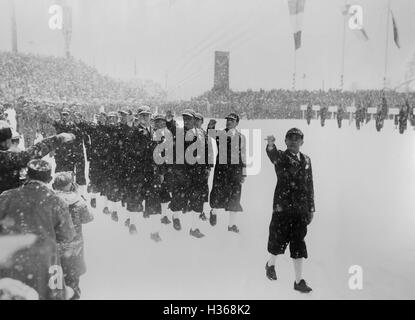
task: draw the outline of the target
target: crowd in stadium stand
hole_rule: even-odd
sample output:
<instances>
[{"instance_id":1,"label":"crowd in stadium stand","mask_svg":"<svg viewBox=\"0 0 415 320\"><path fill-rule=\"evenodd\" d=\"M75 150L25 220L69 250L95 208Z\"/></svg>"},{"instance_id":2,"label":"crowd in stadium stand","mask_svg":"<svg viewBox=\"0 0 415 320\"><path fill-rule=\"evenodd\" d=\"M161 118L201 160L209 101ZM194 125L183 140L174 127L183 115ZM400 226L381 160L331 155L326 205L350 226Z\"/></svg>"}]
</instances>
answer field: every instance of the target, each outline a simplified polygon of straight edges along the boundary
<instances>
[{"instance_id":1,"label":"crowd in stadium stand","mask_svg":"<svg viewBox=\"0 0 415 320\"><path fill-rule=\"evenodd\" d=\"M306 91L308 90L295 91L279 89L267 91L263 90L257 91L250 90L241 92L220 92L210 91L200 96L189 101L174 102L164 105L168 109L179 110L192 107L199 112L215 118L222 118L230 112L236 112L240 114L246 114L247 119L269 119L302 118L302 113L299 106L304 105L318 105L323 107L336 106L353 106L367 108L372 107L379 108L382 103L382 97L385 96L388 106L392 108L399 108L406 104L407 100L411 106L415 104L415 93L402 93L394 91L372 90L363 90L354 92L350 91L333 90L323 91Z\"/></svg>"},{"instance_id":2,"label":"crowd in stadium stand","mask_svg":"<svg viewBox=\"0 0 415 320\"><path fill-rule=\"evenodd\" d=\"M0 52L0 97L7 100L12 100L20 96L39 102L49 101L58 102L64 101L68 102L75 101L79 103L87 103L107 101L127 101L130 103L142 103L160 99L160 97L154 97L154 94L149 94L140 86L122 81L115 80L109 77L101 75L95 68L91 67L80 61L72 58L68 59L59 57L34 55L35 54L17 54L6 52Z\"/></svg>"},{"instance_id":3,"label":"crowd in stadium stand","mask_svg":"<svg viewBox=\"0 0 415 320\"><path fill-rule=\"evenodd\" d=\"M332 90L324 91L320 90L312 91L303 90L295 91L281 89L256 91L250 90L240 92L211 90L199 96L186 101L166 102L164 92L159 87L155 90L149 90L135 83L121 82L99 74L97 70L80 61L56 57L27 54L15 54L4 52L0 55L0 109L15 108L18 120L17 132L26 132L26 136L34 137L36 132L48 137L53 131L51 123L63 108L68 108L75 112L81 112L86 119L92 120L94 115L103 110L107 111L130 110L133 114L143 103L162 113L170 110L179 115L185 109L191 108L209 118L222 118L233 111L247 119L271 119L300 118L304 115L300 109L300 105L318 105L322 107L337 106L353 106L366 109L370 107L380 108L384 96L389 108L400 108L407 104L412 108L415 104L415 96L413 92L405 93L388 90L370 90L350 91ZM28 145L33 143L29 140Z\"/></svg>"}]
</instances>

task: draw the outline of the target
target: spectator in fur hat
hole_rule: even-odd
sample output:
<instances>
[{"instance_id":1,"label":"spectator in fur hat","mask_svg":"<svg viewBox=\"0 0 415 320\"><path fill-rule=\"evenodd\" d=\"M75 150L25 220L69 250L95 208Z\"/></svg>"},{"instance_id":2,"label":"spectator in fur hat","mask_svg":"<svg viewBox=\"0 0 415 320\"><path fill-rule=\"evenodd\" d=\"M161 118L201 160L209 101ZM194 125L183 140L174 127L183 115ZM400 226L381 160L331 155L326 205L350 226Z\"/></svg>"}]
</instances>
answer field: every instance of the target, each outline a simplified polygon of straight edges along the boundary
<instances>
[{"instance_id":1,"label":"spectator in fur hat","mask_svg":"<svg viewBox=\"0 0 415 320\"><path fill-rule=\"evenodd\" d=\"M72 241L75 235L75 230L69 212L69 206L51 190L48 185L52 178L51 173L52 168L49 163L43 160L33 160L28 163L28 182L20 188L9 190L0 195L0 220L8 219L14 222L2 227L2 235L33 234L38 238L32 247L18 251L12 256L10 268L0 269L0 278L6 277L18 280L35 289L39 295L39 299L65 299L65 284L60 282L59 272L61 265L61 260L57 248ZM54 286L49 285L51 277L50 270L57 279Z\"/></svg>"}]
</instances>

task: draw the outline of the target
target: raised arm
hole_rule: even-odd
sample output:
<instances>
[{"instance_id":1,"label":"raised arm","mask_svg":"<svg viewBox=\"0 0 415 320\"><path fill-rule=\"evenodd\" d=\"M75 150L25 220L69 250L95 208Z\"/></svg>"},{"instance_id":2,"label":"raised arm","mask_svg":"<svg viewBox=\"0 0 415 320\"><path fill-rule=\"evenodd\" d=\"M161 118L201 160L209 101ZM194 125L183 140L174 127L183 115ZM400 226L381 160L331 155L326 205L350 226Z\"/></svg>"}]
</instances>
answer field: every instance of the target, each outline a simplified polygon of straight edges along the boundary
<instances>
[{"instance_id":1,"label":"raised arm","mask_svg":"<svg viewBox=\"0 0 415 320\"><path fill-rule=\"evenodd\" d=\"M27 163L29 161L33 159L42 158L52 151L54 150L62 144L73 141L76 137L72 134L66 133L60 133L60 134L44 139L33 146L24 151L25 156L29 158L27 162L24 162L24 167Z\"/></svg>"},{"instance_id":2,"label":"raised arm","mask_svg":"<svg viewBox=\"0 0 415 320\"><path fill-rule=\"evenodd\" d=\"M74 139L74 135L65 133L61 133L61 134L47 138L39 142L25 151L19 152L8 152L8 156L1 159L5 167L25 167L30 160L34 159L38 159L42 158L55 149L63 143L69 142Z\"/></svg>"}]
</instances>

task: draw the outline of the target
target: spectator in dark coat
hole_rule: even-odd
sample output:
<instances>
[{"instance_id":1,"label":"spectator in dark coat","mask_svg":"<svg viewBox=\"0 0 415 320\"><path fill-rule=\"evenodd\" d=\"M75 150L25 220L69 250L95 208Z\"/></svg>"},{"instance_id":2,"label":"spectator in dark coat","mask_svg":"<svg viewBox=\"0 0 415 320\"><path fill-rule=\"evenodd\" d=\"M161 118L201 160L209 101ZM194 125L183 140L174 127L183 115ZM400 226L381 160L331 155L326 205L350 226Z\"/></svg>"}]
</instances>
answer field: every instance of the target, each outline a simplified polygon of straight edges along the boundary
<instances>
[{"instance_id":1,"label":"spectator in dark coat","mask_svg":"<svg viewBox=\"0 0 415 320\"><path fill-rule=\"evenodd\" d=\"M309 157L301 153L299 150L303 143L303 134L299 129L293 128L287 132L285 140L287 147L286 151L278 150L275 145L275 138L272 136L267 137L268 143L266 150L268 157L274 165L277 176L277 184L274 195L273 206L273 214L269 229L268 251L271 255L269 260L266 265L266 275L271 280L276 280L275 264L277 255L284 254L286 248L289 243L291 258L293 259L296 278L294 285L294 289L302 292L310 292L311 289L302 278L302 267L303 259L307 257L307 251L304 239L307 233L307 226L311 221L315 210L314 203L314 193L311 161Z\"/></svg>"},{"instance_id":2,"label":"spectator in dark coat","mask_svg":"<svg viewBox=\"0 0 415 320\"><path fill-rule=\"evenodd\" d=\"M0 220L7 219L12 222L2 227L2 235L25 234L33 234L37 236L36 242L32 247L18 251L13 257L11 267L0 270L0 277L6 277L19 280L37 291L40 299L66 299L60 256L58 252L58 245L71 242L75 235L75 230L69 214L68 205L55 194L47 185L51 180L51 166L43 160L31 160L28 165L28 182L20 188L7 191L0 195Z\"/></svg>"}]
</instances>

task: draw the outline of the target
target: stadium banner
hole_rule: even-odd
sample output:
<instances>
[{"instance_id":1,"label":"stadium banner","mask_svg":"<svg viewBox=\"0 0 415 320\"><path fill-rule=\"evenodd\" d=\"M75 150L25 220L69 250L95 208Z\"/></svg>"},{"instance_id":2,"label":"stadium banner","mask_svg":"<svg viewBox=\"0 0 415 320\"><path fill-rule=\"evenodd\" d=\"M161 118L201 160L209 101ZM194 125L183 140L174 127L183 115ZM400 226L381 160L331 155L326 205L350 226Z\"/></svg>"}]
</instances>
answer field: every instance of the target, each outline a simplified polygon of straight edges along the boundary
<instances>
[{"instance_id":1,"label":"stadium banner","mask_svg":"<svg viewBox=\"0 0 415 320\"><path fill-rule=\"evenodd\" d=\"M389 110L388 114L391 115L398 115L400 110L398 109L400 108L389 108Z\"/></svg>"},{"instance_id":2,"label":"stadium banner","mask_svg":"<svg viewBox=\"0 0 415 320\"><path fill-rule=\"evenodd\" d=\"M376 114L377 112L377 108L375 107L370 107L367 109L367 113L372 114Z\"/></svg>"}]
</instances>

